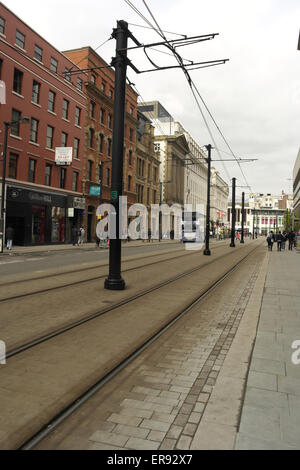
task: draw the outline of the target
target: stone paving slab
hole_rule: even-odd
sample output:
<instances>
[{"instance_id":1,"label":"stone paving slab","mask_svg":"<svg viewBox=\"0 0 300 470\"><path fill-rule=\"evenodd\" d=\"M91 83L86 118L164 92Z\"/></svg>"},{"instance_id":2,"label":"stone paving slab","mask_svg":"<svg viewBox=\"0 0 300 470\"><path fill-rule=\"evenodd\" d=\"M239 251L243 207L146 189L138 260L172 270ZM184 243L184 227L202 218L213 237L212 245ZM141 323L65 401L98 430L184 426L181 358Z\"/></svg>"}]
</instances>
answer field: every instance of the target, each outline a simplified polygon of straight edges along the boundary
<instances>
[{"instance_id":1,"label":"stone paving slab","mask_svg":"<svg viewBox=\"0 0 300 470\"><path fill-rule=\"evenodd\" d=\"M296 340L300 340L300 258L296 252L275 252L269 254L269 266L260 316L258 331L250 367L239 429L236 440L235 449L242 450L300 450L300 364L293 364L292 359L293 352L292 343Z\"/></svg>"}]
</instances>

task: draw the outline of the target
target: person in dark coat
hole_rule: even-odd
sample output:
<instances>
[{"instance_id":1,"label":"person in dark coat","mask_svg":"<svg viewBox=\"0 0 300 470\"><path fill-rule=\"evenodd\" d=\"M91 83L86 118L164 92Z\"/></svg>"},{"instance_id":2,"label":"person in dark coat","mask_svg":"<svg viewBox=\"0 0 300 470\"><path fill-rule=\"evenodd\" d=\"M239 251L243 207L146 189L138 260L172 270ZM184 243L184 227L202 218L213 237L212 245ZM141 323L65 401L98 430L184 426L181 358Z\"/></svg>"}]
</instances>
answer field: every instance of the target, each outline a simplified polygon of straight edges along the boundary
<instances>
[{"instance_id":1,"label":"person in dark coat","mask_svg":"<svg viewBox=\"0 0 300 470\"><path fill-rule=\"evenodd\" d=\"M281 251L282 247L282 243L284 239L283 235L282 235L281 231L279 231L276 237L277 243L277 251Z\"/></svg>"},{"instance_id":2,"label":"person in dark coat","mask_svg":"<svg viewBox=\"0 0 300 470\"><path fill-rule=\"evenodd\" d=\"M293 248L295 238L295 234L292 230L290 233L289 231L287 238L288 236L289 246L289 250L292 250Z\"/></svg>"},{"instance_id":3,"label":"person in dark coat","mask_svg":"<svg viewBox=\"0 0 300 470\"><path fill-rule=\"evenodd\" d=\"M8 226L6 230L6 234L7 248L9 250L13 249L12 248L14 233L14 229L12 227Z\"/></svg>"}]
</instances>

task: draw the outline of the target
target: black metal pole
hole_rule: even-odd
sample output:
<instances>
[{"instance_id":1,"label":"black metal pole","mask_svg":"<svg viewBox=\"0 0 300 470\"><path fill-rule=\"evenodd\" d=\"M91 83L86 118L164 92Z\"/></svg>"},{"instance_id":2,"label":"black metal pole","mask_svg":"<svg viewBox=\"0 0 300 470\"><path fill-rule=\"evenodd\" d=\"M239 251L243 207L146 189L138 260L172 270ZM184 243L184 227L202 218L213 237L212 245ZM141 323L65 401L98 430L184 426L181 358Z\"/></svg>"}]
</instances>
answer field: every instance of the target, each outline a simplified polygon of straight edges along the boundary
<instances>
[{"instance_id":1,"label":"black metal pole","mask_svg":"<svg viewBox=\"0 0 300 470\"><path fill-rule=\"evenodd\" d=\"M205 236L206 246L204 251L204 255L209 256L211 255L210 247L209 246L210 226L210 189L211 169L211 151L212 147L209 143L206 147L208 151L208 156L207 161L208 165L207 184L207 199L206 220L206 238Z\"/></svg>"},{"instance_id":2,"label":"black metal pole","mask_svg":"<svg viewBox=\"0 0 300 470\"><path fill-rule=\"evenodd\" d=\"M160 190L159 207L160 207L159 214L159 242L161 242L162 236L162 214L161 210L162 198L162 187L163 183L161 181L160 184Z\"/></svg>"},{"instance_id":3,"label":"black metal pole","mask_svg":"<svg viewBox=\"0 0 300 470\"><path fill-rule=\"evenodd\" d=\"M5 122L4 123L5 128L4 137L3 160L2 182L1 201L0 227L1 244L0 251L2 254L4 250L5 234L5 197L6 191L5 193L6 179L6 170L7 152L7 148L8 132L10 125L9 123Z\"/></svg>"},{"instance_id":4,"label":"black metal pole","mask_svg":"<svg viewBox=\"0 0 300 470\"><path fill-rule=\"evenodd\" d=\"M242 192L242 224L241 241L240 241L243 245L244 241L244 232L245 216L245 194L246 193Z\"/></svg>"},{"instance_id":5,"label":"black metal pole","mask_svg":"<svg viewBox=\"0 0 300 470\"><path fill-rule=\"evenodd\" d=\"M115 67L115 89L114 112L113 138L112 157L111 204L115 207L116 227L116 239L111 239L109 249L109 273L108 277L105 281L104 288L111 290L123 290L125 287L125 282L121 276L121 240L119 232L120 222L120 201L119 199L122 194L123 188L123 170L124 148L125 103L126 89L127 56L128 30L128 24L124 21L117 21L117 27L113 32L113 36L116 40L116 56L111 64Z\"/></svg>"},{"instance_id":6,"label":"black metal pole","mask_svg":"<svg viewBox=\"0 0 300 470\"><path fill-rule=\"evenodd\" d=\"M232 221L231 236L231 240L230 247L235 247L235 231L236 215L235 202L236 184L236 178L233 178L232 181Z\"/></svg>"}]
</instances>

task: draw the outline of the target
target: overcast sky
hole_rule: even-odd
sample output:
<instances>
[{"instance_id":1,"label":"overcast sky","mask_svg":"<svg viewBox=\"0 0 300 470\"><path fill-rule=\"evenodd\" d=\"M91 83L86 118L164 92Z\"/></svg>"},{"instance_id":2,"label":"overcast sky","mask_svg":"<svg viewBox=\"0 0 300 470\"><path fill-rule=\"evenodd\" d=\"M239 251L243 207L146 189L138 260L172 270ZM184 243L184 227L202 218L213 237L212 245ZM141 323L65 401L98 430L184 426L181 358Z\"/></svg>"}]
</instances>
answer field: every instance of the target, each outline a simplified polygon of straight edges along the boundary
<instances>
[{"instance_id":1,"label":"overcast sky","mask_svg":"<svg viewBox=\"0 0 300 470\"><path fill-rule=\"evenodd\" d=\"M254 192L279 193L283 190L291 192L293 168L300 145L300 52L297 48L300 25L300 0L147 0L148 5L160 26L164 30L193 36L211 33L220 33L215 39L179 49L179 53L185 58L198 61L230 58L227 64L190 72L198 89L236 156L244 158L258 158L258 161L242 164L246 179ZM131 31L143 43L160 41L159 36L154 31L134 26L147 24L122 0L90 0L86 2L79 0L50 0L42 2L35 0L3 0L4 4L60 51L89 45L95 49L110 36L117 20L123 19L129 23ZM191 134L200 146L212 143L199 110L181 70L163 71L138 75L129 69L128 76L135 84L144 101L158 100ZM143 51L129 53L129 57L139 69L153 68L145 59ZM229 177L237 177L237 185L244 185L245 181L237 164L228 162L226 166ZM114 55L115 41L111 40L97 51L108 63ZM151 58L160 65L175 65L173 58L151 50ZM209 117L209 125L220 150L230 152ZM149 20L153 22L142 0L131 0ZM228 182L228 177L221 163L215 164L222 176ZM220 154L225 159L231 157L225 153ZM179 37L168 33L167 38ZM213 158L219 158L214 150Z\"/></svg>"}]
</instances>

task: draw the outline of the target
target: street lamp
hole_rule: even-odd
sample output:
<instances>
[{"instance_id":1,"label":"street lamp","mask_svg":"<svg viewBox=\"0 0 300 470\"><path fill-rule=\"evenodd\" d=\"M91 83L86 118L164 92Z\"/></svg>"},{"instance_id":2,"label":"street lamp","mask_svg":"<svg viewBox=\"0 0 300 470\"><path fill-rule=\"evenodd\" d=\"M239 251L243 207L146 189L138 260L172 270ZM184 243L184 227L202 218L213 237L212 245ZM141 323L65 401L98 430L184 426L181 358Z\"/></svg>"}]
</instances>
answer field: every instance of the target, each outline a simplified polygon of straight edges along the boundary
<instances>
[{"instance_id":1,"label":"street lamp","mask_svg":"<svg viewBox=\"0 0 300 470\"><path fill-rule=\"evenodd\" d=\"M3 162L2 181L1 205L0 220L0 253L3 253L4 248L5 232L6 209L5 200L6 173L7 148L8 140L8 131L10 127L20 122L23 123L29 123L29 117L21 117L14 121L8 122L4 122L5 129L4 136Z\"/></svg>"}]
</instances>

